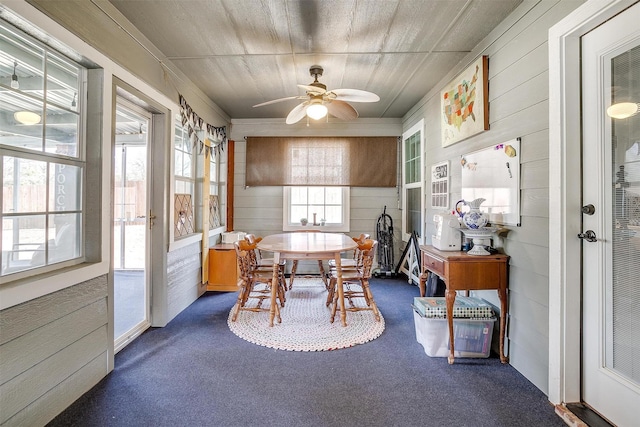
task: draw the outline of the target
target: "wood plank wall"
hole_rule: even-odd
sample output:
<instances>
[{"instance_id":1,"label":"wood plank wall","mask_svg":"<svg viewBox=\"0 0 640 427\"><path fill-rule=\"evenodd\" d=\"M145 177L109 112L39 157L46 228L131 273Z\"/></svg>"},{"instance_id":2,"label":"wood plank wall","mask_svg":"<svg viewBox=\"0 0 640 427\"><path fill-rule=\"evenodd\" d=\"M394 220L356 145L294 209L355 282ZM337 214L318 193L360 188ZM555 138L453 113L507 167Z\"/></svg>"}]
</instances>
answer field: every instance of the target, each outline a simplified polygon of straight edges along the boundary
<instances>
[{"instance_id":1,"label":"wood plank wall","mask_svg":"<svg viewBox=\"0 0 640 427\"><path fill-rule=\"evenodd\" d=\"M521 227L509 227L511 231L501 243L506 253L510 256L510 304L508 330L510 363L546 394L548 390L548 330L548 293L549 289L548 268L549 196L548 171L549 167L548 130L549 117L548 50L547 41L549 28L581 4L583 1L548 1L523 4L520 9L521 17L505 28L498 28L491 41L485 40L466 58L469 62L480 54L489 55L489 74L490 130L443 149L440 142L440 108L439 91L428 94L404 120L403 129L408 129L421 118L425 118L426 154L427 171L435 163L446 160L451 161L451 204L461 199L461 172L460 157L464 154L521 136ZM429 220L436 211L427 206L427 237L435 232L435 225ZM477 294L499 307L496 292L486 291ZM452 71L452 77L463 70L466 64L460 64L460 68ZM431 186L426 185L428 194Z\"/></svg>"},{"instance_id":2,"label":"wood plank wall","mask_svg":"<svg viewBox=\"0 0 640 427\"><path fill-rule=\"evenodd\" d=\"M167 295L168 313L167 318L172 319L193 302L206 290L201 281L201 245L199 241L176 250L172 251L167 254Z\"/></svg>"},{"instance_id":3,"label":"wood plank wall","mask_svg":"<svg viewBox=\"0 0 640 427\"><path fill-rule=\"evenodd\" d=\"M104 275L80 284L4 310L0 311L0 357L1 361L0 383L0 426L24 425L44 425L102 379L108 372L108 345L107 276Z\"/></svg>"}]
</instances>

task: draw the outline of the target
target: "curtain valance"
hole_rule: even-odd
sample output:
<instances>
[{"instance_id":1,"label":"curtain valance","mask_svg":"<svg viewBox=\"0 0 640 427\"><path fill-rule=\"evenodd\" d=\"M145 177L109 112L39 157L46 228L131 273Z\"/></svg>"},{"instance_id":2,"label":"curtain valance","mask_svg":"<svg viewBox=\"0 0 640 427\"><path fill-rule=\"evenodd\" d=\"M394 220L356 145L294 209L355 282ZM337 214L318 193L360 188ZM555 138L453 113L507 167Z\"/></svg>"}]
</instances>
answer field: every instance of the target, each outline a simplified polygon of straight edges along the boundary
<instances>
[{"instance_id":1,"label":"curtain valance","mask_svg":"<svg viewBox=\"0 0 640 427\"><path fill-rule=\"evenodd\" d=\"M395 187L397 178L397 137L247 137L246 154L246 186L339 186L362 187Z\"/></svg>"}]
</instances>

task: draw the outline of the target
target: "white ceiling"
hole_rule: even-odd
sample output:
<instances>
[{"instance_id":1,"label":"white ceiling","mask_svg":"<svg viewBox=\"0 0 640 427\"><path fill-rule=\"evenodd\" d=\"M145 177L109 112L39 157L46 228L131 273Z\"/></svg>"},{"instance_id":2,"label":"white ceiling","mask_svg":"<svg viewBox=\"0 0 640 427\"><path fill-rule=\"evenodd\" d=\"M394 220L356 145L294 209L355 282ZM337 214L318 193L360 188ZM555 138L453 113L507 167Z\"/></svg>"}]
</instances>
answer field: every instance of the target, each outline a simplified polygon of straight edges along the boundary
<instances>
[{"instance_id":1,"label":"white ceiling","mask_svg":"<svg viewBox=\"0 0 640 427\"><path fill-rule=\"evenodd\" d=\"M117 9L210 98L232 118L283 118L300 101L292 100L252 109L254 104L305 93L295 85L312 83L309 67L317 63L324 68L324 75L318 79L330 89L347 88L366 90L378 94L381 99L376 103L353 103L361 117L382 118L400 118L429 91L500 22L520 4L521 0L164 0L109 0Z\"/></svg>"}]
</instances>

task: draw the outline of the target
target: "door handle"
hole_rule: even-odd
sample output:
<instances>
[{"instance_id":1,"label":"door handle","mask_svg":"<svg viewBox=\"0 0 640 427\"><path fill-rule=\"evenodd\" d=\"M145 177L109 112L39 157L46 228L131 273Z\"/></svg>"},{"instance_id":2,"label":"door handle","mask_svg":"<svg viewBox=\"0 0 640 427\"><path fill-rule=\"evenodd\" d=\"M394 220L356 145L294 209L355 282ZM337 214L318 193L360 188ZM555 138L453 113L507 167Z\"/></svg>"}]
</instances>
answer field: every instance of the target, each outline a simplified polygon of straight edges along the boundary
<instances>
[{"instance_id":1,"label":"door handle","mask_svg":"<svg viewBox=\"0 0 640 427\"><path fill-rule=\"evenodd\" d=\"M588 215L592 215L595 213L595 209L594 205L590 204L589 204L582 207L581 210L582 213Z\"/></svg>"},{"instance_id":2,"label":"door handle","mask_svg":"<svg viewBox=\"0 0 640 427\"><path fill-rule=\"evenodd\" d=\"M588 242L596 242L597 238L595 232L591 230L588 230L583 233L580 233L576 236L579 238L587 241Z\"/></svg>"}]
</instances>

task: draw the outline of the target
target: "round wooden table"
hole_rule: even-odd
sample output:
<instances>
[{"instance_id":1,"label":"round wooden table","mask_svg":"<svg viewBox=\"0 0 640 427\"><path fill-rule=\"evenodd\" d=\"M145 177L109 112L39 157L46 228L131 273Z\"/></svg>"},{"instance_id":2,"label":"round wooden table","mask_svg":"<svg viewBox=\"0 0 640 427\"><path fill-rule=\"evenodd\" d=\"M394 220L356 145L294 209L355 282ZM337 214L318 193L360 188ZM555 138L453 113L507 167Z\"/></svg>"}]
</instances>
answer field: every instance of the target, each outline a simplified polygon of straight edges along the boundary
<instances>
[{"instance_id":1,"label":"round wooden table","mask_svg":"<svg viewBox=\"0 0 640 427\"><path fill-rule=\"evenodd\" d=\"M336 263L338 298L340 306L340 316L342 325L346 327L346 314L343 296L341 260L341 252L351 251L357 248L357 243L350 237L344 234L338 233L308 232L300 233L284 233L265 236L257 245L258 249L273 252L273 275L271 291L271 299L269 324L273 327L273 320L276 314L276 297L279 263L281 259L310 259L317 260L334 259ZM282 322L279 314L277 322Z\"/></svg>"}]
</instances>

